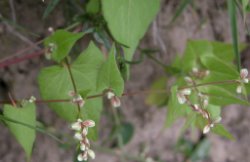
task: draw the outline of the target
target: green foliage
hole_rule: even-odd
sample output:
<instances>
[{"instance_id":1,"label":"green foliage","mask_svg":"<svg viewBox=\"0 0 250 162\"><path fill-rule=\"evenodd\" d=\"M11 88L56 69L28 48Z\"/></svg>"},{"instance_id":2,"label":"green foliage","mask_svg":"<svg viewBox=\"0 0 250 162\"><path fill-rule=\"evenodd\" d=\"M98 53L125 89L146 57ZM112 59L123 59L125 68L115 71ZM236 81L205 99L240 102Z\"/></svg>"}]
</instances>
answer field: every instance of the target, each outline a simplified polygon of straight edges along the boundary
<instances>
[{"instance_id":1,"label":"green foliage","mask_svg":"<svg viewBox=\"0 0 250 162\"><path fill-rule=\"evenodd\" d=\"M124 82L120 72L117 65L115 57L115 52L113 47L106 62L102 65L98 75L97 84L97 89L102 91L103 90L108 89L112 89L115 93L116 95L121 96L123 92L124 88Z\"/></svg>"},{"instance_id":2,"label":"green foliage","mask_svg":"<svg viewBox=\"0 0 250 162\"><path fill-rule=\"evenodd\" d=\"M36 111L35 106L33 103L29 103L25 102L22 106L21 108L17 107L14 107L10 105L4 105L4 109L3 113L6 118L10 119L11 120L5 121L12 134L13 134L18 142L22 146L25 151L27 158L29 159L31 155L33 146L35 139L36 133L35 135L35 130L19 123L23 123L31 126L36 127ZM11 119L13 120L16 120L18 122L12 122Z\"/></svg>"},{"instance_id":3,"label":"green foliage","mask_svg":"<svg viewBox=\"0 0 250 162\"><path fill-rule=\"evenodd\" d=\"M168 99L167 86L167 79L166 77L162 77L160 78L155 81L154 82L151 87L150 90L153 92L158 90L158 91L162 90L166 90L166 92L164 93L152 93L147 96L146 101L147 104L152 105L162 106L166 104Z\"/></svg>"},{"instance_id":4,"label":"green foliage","mask_svg":"<svg viewBox=\"0 0 250 162\"><path fill-rule=\"evenodd\" d=\"M97 76L100 69L104 61L104 57L97 47L92 43L90 43L89 47L83 52L79 56L75 61L75 62L70 65L71 69L77 88L79 92L86 91L90 91L87 95L93 95L101 92L97 90ZM69 72L66 65L62 66L53 66L46 68L42 70L39 76L39 83L41 94L43 99L73 99L69 96L69 92L73 90L73 85L70 78ZM63 103L65 102L59 102L55 103L50 103L49 105L58 115L67 120L72 122L76 120L78 113L77 106L69 102ZM81 113L85 119L91 119L98 123L102 105L101 99L91 99L86 102L85 106L81 109ZM95 136L91 138L96 138Z\"/></svg>"},{"instance_id":5,"label":"green foliage","mask_svg":"<svg viewBox=\"0 0 250 162\"><path fill-rule=\"evenodd\" d=\"M130 123L122 123L120 127L120 128L117 133L121 134L122 138L122 141L125 146L132 138L134 133L134 128L132 124Z\"/></svg>"},{"instance_id":6,"label":"green foliage","mask_svg":"<svg viewBox=\"0 0 250 162\"><path fill-rule=\"evenodd\" d=\"M230 20L231 29L231 33L233 41L232 41L234 49L234 51L236 58L238 71L239 71L241 66L240 57L238 41L238 36L237 21L236 8L236 4L235 0L227 0L228 5L228 9Z\"/></svg>"},{"instance_id":7,"label":"green foliage","mask_svg":"<svg viewBox=\"0 0 250 162\"><path fill-rule=\"evenodd\" d=\"M116 41L129 47L124 49L126 56L125 54L126 59L131 60L131 59L140 39L142 38L146 31L149 25L156 15L159 9L160 5L160 0L123 0L101 0L103 12L104 17L107 22L108 27L112 35Z\"/></svg>"},{"instance_id":8,"label":"green foliage","mask_svg":"<svg viewBox=\"0 0 250 162\"><path fill-rule=\"evenodd\" d=\"M61 62L69 53L71 49L77 40L83 37L84 33L71 33L64 30L57 30L56 32L51 35L51 36L46 38L44 42L46 48L48 48L51 52L51 56L53 60L57 62Z\"/></svg>"},{"instance_id":9,"label":"green foliage","mask_svg":"<svg viewBox=\"0 0 250 162\"><path fill-rule=\"evenodd\" d=\"M176 119L182 116L187 117L186 123L182 129L182 133L189 127L196 123L196 126L202 130L208 123L202 116L202 115L194 111L192 107L188 106L191 103L200 105L200 107L208 112L212 121L218 119L221 115L221 107L235 103L245 105L249 105L248 101L236 94L237 79L239 79L240 75L233 63L234 59L234 49L232 45L220 43L221 42L212 42L201 40L189 40L183 57L177 57L172 65L177 68L181 66L180 72L176 77L176 81L174 85L172 85L171 94L167 106L166 126L168 127L172 125ZM179 104L177 94L180 88L188 85L192 89L192 93L189 97L189 104ZM225 137L231 139L232 135L227 131L221 125L215 124L216 125L212 130L213 132ZM202 101L200 96L199 98L200 93L208 97L209 104L205 107L201 106ZM183 78L187 76L196 83L186 83ZM198 70L198 74L193 73L194 68ZM245 48L245 45L240 45L241 50ZM159 84L157 81L153 85Z\"/></svg>"},{"instance_id":10,"label":"green foliage","mask_svg":"<svg viewBox=\"0 0 250 162\"><path fill-rule=\"evenodd\" d=\"M99 12L101 7L100 4L101 6L100 1L101 0L90 0L87 5L86 7L86 11L91 14L95 14Z\"/></svg>"}]
</instances>

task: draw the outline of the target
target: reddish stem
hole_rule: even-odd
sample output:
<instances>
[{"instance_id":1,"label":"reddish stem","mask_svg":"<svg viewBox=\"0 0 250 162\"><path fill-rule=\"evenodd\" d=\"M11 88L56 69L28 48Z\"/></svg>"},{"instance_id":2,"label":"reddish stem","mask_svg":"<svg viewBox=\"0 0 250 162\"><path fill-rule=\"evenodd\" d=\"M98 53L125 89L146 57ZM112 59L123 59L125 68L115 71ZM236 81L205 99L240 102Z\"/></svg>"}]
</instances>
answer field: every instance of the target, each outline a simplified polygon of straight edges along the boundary
<instances>
[{"instance_id":1,"label":"reddish stem","mask_svg":"<svg viewBox=\"0 0 250 162\"><path fill-rule=\"evenodd\" d=\"M39 56L43 54L44 54L44 50L39 50L41 51L37 51L30 54L28 54L18 58L13 58L7 59L2 62L0 62L0 68L3 68L9 66L13 64L16 64L26 60L34 58Z\"/></svg>"}]
</instances>

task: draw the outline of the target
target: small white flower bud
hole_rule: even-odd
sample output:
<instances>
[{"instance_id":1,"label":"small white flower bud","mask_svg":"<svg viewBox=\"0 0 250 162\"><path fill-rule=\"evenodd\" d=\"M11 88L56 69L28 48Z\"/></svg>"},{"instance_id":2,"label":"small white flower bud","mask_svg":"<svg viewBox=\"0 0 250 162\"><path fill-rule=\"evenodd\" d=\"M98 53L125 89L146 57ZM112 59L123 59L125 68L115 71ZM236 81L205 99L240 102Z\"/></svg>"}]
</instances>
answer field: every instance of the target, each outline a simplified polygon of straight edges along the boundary
<instances>
[{"instance_id":1,"label":"small white flower bud","mask_svg":"<svg viewBox=\"0 0 250 162\"><path fill-rule=\"evenodd\" d=\"M86 153L81 153L77 156L77 160L80 161L87 161L88 158Z\"/></svg>"},{"instance_id":2,"label":"small white flower bud","mask_svg":"<svg viewBox=\"0 0 250 162\"><path fill-rule=\"evenodd\" d=\"M109 91L108 93L107 91L107 98L110 99L116 95L114 93Z\"/></svg>"},{"instance_id":3,"label":"small white flower bud","mask_svg":"<svg viewBox=\"0 0 250 162\"><path fill-rule=\"evenodd\" d=\"M111 98L111 105L116 108L121 106L121 102L119 98L116 96L115 96Z\"/></svg>"},{"instance_id":4,"label":"small white flower bud","mask_svg":"<svg viewBox=\"0 0 250 162\"><path fill-rule=\"evenodd\" d=\"M238 94L241 94L243 89L242 85L238 85L236 91Z\"/></svg>"},{"instance_id":5,"label":"small white flower bud","mask_svg":"<svg viewBox=\"0 0 250 162\"><path fill-rule=\"evenodd\" d=\"M80 107L83 107L85 103L85 102L81 96L79 94L77 97L73 98L72 102L78 104L79 104Z\"/></svg>"},{"instance_id":6,"label":"small white flower bud","mask_svg":"<svg viewBox=\"0 0 250 162\"><path fill-rule=\"evenodd\" d=\"M177 94L177 98L179 103L182 104L184 104L187 100L185 96L181 94Z\"/></svg>"},{"instance_id":7,"label":"small white flower bud","mask_svg":"<svg viewBox=\"0 0 250 162\"><path fill-rule=\"evenodd\" d=\"M180 93L184 95L190 95L191 93L191 89L187 88L182 90L181 91Z\"/></svg>"},{"instance_id":8,"label":"small white flower bud","mask_svg":"<svg viewBox=\"0 0 250 162\"><path fill-rule=\"evenodd\" d=\"M28 101L31 103L35 102L36 100L37 99L33 96L32 95Z\"/></svg>"},{"instance_id":9,"label":"small white flower bud","mask_svg":"<svg viewBox=\"0 0 250 162\"><path fill-rule=\"evenodd\" d=\"M81 151L85 151L86 149L86 145L82 143L81 142L80 149Z\"/></svg>"},{"instance_id":10,"label":"small white flower bud","mask_svg":"<svg viewBox=\"0 0 250 162\"><path fill-rule=\"evenodd\" d=\"M208 76L210 73L210 71L208 70L205 71L205 76Z\"/></svg>"},{"instance_id":11,"label":"small white flower bud","mask_svg":"<svg viewBox=\"0 0 250 162\"><path fill-rule=\"evenodd\" d=\"M72 124L71 127L72 129L77 131L81 130L81 123L80 122L76 122Z\"/></svg>"},{"instance_id":12,"label":"small white flower bud","mask_svg":"<svg viewBox=\"0 0 250 162\"><path fill-rule=\"evenodd\" d=\"M243 79L244 84L245 83L249 83L249 79L248 78L244 78L246 79Z\"/></svg>"},{"instance_id":13,"label":"small white flower bud","mask_svg":"<svg viewBox=\"0 0 250 162\"><path fill-rule=\"evenodd\" d=\"M186 76L185 78L184 76L184 80L188 83L193 83L192 79L190 77Z\"/></svg>"},{"instance_id":14,"label":"small white flower bud","mask_svg":"<svg viewBox=\"0 0 250 162\"><path fill-rule=\"evenodd\" d=\"M87 128L83 128L82 133L83 136L86 136L88 133L88 128L86 127Z\"/></svg>"},{"instance_id":15,"label":"small white flower bud","mask_svg":"<svg viewBox=\"0 0 250 162\"><path fill-rule=\"evenodd\" d=\"M203 102L203 106L206 107L209 103L208 98L204 98Z\"/></svg>"},{"instance_id":16,"label":"small white flower bud","mask_svg":"<svg viewBox=\"0 0 250 162\"><path fill-rule=\"evenodd\" d=\"M89 149L88 152L88 154L91 159L95 159L95 152L93 150Z\"/></svg>"},{"instance_id":17,"label":"small white flower bud","mask_svg":"<svg viewBox=\"0 0 250 162\"><path fill-rule=\"evenodd\" d=\"M74 138L80 141L83 140L82 134L80 133L75 133Z\"/></svg>"},{"instance_id":18,"label":"small white flower bud","mask_svg":"<svg viewBox=\"0 0 250 162\"><path fill-rule=\"evenodd\" d=\"M240 74L241 79L245 79L248 75L248 70L246 69L241 69Z\"/></svg>"},{"instance_id":19,"label":"small white flower bud","mask_svg":"<svg viewBox=\"0 0 250 162\"><path fill-rule=\"evenodd\" d=\"M200 109L198 105L196 104L194 104L194 108L196 111Z\"/></svg>"},{"instance_id":20,"label":"small white flower bud","mask_svg":"<svg viewBox=\"0 0 250 162\"><path fill-rule=\"evenodd\" d=\"M95 122L92 120L84 120L86 121L82 122L82 125L86 127L94 127L95 126Z\"/></svg>"},{"instance_id":21,"label":"small white flower bud","mask_svg":"<svg viewBox=\"0 0 250 162\"><path fill-rule=\"evenodd\" d=\"M207 112L203 112L202 114L204 118L208 119L209 117L208 113Z\"/></svg>"},{"instance_id":22,"label":"small white flower bud","mask_svg":"<svg viewBox=\"0 0 250 162\"><path fill-rule=\"evenodd\" d=\"M49 27L48 30L50 33L53 33L54 31L53 27Z\"/></svg>"},{"instance_id":23,"label":"small white flower bud","mask_svg":"<svg viewBox=\"0 0 250 162\"><path fill-rule=\"evenodd\" d=\"M203 130L203 134L207 134L210 130L210 125L206 125Z\"/></svg>"},{"instance_id":24,"label":"small white flower bud","mask_svg":"<svg viewBox=\"0 0 250 162\"><path fill-rule=\"evenodd\" d=\"M193 69L192 67L192 72L194 73L198 73L199 72L198 68L194 67Z\"/></svg>"}]
</instances>

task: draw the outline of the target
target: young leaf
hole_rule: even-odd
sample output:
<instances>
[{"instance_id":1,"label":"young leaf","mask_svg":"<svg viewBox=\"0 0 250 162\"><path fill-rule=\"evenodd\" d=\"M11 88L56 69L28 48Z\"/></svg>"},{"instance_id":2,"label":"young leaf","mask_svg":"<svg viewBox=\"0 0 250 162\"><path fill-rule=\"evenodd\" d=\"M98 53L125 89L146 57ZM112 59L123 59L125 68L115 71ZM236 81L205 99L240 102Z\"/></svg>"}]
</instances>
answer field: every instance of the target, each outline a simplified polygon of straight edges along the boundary
<instances>
[{"instance_id":1,"label":"young leaf","mask_svg":"<svg viewBox=\"0 0 250 162\"><path fill-rule=\"evenodd\" d=\"M239 49L238 40L238 35L237 24L236 7L236 2L233 0L227 0L229 16L230 18L231 31L233 43L234 51L236 58L238 71L240 71L241 66Z\"/></svg>"},{"instance_id":2,"label":"young leaf","mask_svg":"<svg viewBox=\"0 0 250 162\"><path fill-rule=\"evenodd\" d=\"M217 124L212 128L212 132L213 132L221 136L231 140L235 140L235 139L231 133L226 130L222 124Z\"/></svg>"},{"instance_id":3,"label":"young leaf","mask_svg":"<svg viewBox=\"0 0 250 162\"><path fill-rule=\"evenodd\" d=\"M160 0L105 0L101 0L103 12L104 17L107 22L108 27L116 41L129 47L125 49L125 56L127 60L131 60L135 49L139 41L145 33L149 25L155 16L159 9L160 5Z\"/></svg>"},{"instance_id":4,"label":"young leaf","mask_svg":"<svg viewBox=\"0 0 250 162\"><path fill-rule=\"evenodd\" d=\"M100 70L98 74L97 85L97 89L101 91L107 89L112 89L115 93L116 95L121 96L123 92L124 88L124 82L120 72L117 65L115 56L114 52L114 48L112 48L108 58L106 62L102 65Z\"/></svg>"},{"instance_id":5,"label":"young leaf","mask_svg":"<svg viewBox=\"0 0 250 162\"><path fill-rule=\"evenodd\" d=\"M73 77L75 81L77 89L79 93L89 91L88 95L95 95L101 92L96 90L96 85L97 75L100 68L104 61L103 55L97 47L91 42L87 49L82 53L80 55L72 65L70 65ZM73 99L69 96L69 92L74 89L72 84L67 66L52 66L42 70L39 76L39 86L41 93L42 99ZM77 118L78 114L77 106L70 102L58 102L56 103L49 103L50 108L51 108L60 116L68 121L74 122ZM101 101L97 99L92 99L85 102L87 103L85 105L81 110L81 114L82 112L84 118L89 118L95 121L98 126L99 120L99 115L101 111ZM95 133L96 136L96 130Z\"/></svg>"},{"instance_id":6,"label":"young leaf","mask_svg":"<svg viewBox=\"0 0 250 162\"><path fill-rule=\"evenodd\" d=\"M52 59L56 61L57 62L61 62L69 53L71 49L77 40L81 38L84 34L85 33L71 33L64 30L57 30L57 31L50 36L51 37L46 38L44 43L47 48L51 49L52 53L51 54Z\"/></svg>"},{"instance_id":7,"label":"young leaf","mask_svg":"<svg viewBox=\"0 0 250 162\"><path fill-rule=\"evenodd\" d=\"M235 94L236 93L231 93L231 92L224 88L212 85L210 85L206 87L201 87L199 88L201 91L209 96L209 102L212 104L217 105L224 106L232 104L237 104L248 105L250 104L246 101L237 97Z\"/></svg>"},{"instance_id":8,"label":"young leaf","mask_svg":"<svg viewBox=\"0 0 250 162\"><path fill-rule=\"evenodd\" d=\"M35 105L32 103L24 103L22 108L12 107L14 106L8 105L4 105L4 108L3 113L6 118L12 119L17 121L23 123L27 124L31 126L36 127L36 112ZM20 124L9 121L6 121L6 123L11 132L15 137L19 143L23 148L25 152L28 159L29 159L32 153L32 150L35 139L35 130Z\"/></svg>"}]
</instances>

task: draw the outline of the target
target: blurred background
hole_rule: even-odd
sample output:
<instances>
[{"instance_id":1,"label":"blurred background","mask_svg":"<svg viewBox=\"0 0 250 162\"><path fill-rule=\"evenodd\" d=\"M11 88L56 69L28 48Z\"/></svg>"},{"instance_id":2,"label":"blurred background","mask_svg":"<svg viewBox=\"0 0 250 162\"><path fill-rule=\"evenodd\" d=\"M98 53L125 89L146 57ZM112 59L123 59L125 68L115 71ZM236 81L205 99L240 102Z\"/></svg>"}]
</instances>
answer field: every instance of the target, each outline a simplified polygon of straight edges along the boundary
<instances>
[{"instance_id":1,"label":"blurred background","mask_svg":"<svg viewBox=\"0 0 250 162\"><path fill-rule=\"evenodd\" d=\"M147 94L139 95L122 97L122 107L119 111L129 126L125 129L129 131L127 143L121 151L117 148L115 143L104 142L110 130L108 116L104 112L100 128L100 140L95 144L114 149L112 151L103 148L97 149L96 158L93 162L118 162L122 161L120 154L124 154L124 161L138 161L135 157L140 156L148 157L147 162L150 162L150 157L156 161L171 162L193 161L212 162L250 162L250 108L236 105L229 106L223 109L223 123L230 132L235 136L236 140L232 141L210 134L206 137L200 135L199 131L191 129L180 137L180 132L185 120L179 120L172 128L163 129L166 115L166 107L159 108L146 103ZM178 0L162 0L159 13L149 28L147 33L140 43L140 49L155 49L154 57L166 65L170 64L175 56L183 53L187 40L194 39L216 40L229 43L232 41L226 0L213 0L201 1L195 0L186 7L173 23L169 23L182 2ZM66 27L78 19L88 19L80 16L85 11L80 7L88 1L70 0L61 0L44 20L43 15L49 1L35 0L0 0L0 59L2 60L15 54L30 46L30 49L22 55L28 54L37 49L41 49L42 45L34 43L41 40L50 34L47 28L52 27L56 29ZM7 93L10 92L15 98L22 99L33 95L40 99L37 79L40 69L51 64L43 55L29 60L0 69L0 100L8 99ZM44 134L37 133L37 136L31 161L38 162L68 162L73 160L75 146L65 146L58 143ZM145 57L140 63L131 65L131 77L126 83L125 91L133 91L149 89L154 81L165 74L164 70L151 58ZM25 162L25 155L22 149L5 126L0 125L0 162ZM39 104L37 111L37 119L43 123L50 131L68 135L73 133L69 128L69 124L59 118L44 104ZM250 42L240 13L238 13L238 23L239 41L246 43ZM75 51L81 51L93 37L87 34L79 43ZM241 54L243 66L249 68L250 51L247 49ZM134 58L136 60L140 59L140 52L138 48ZM81 30L77 26L75 30Z\"/></svg>"}]
</instances>

